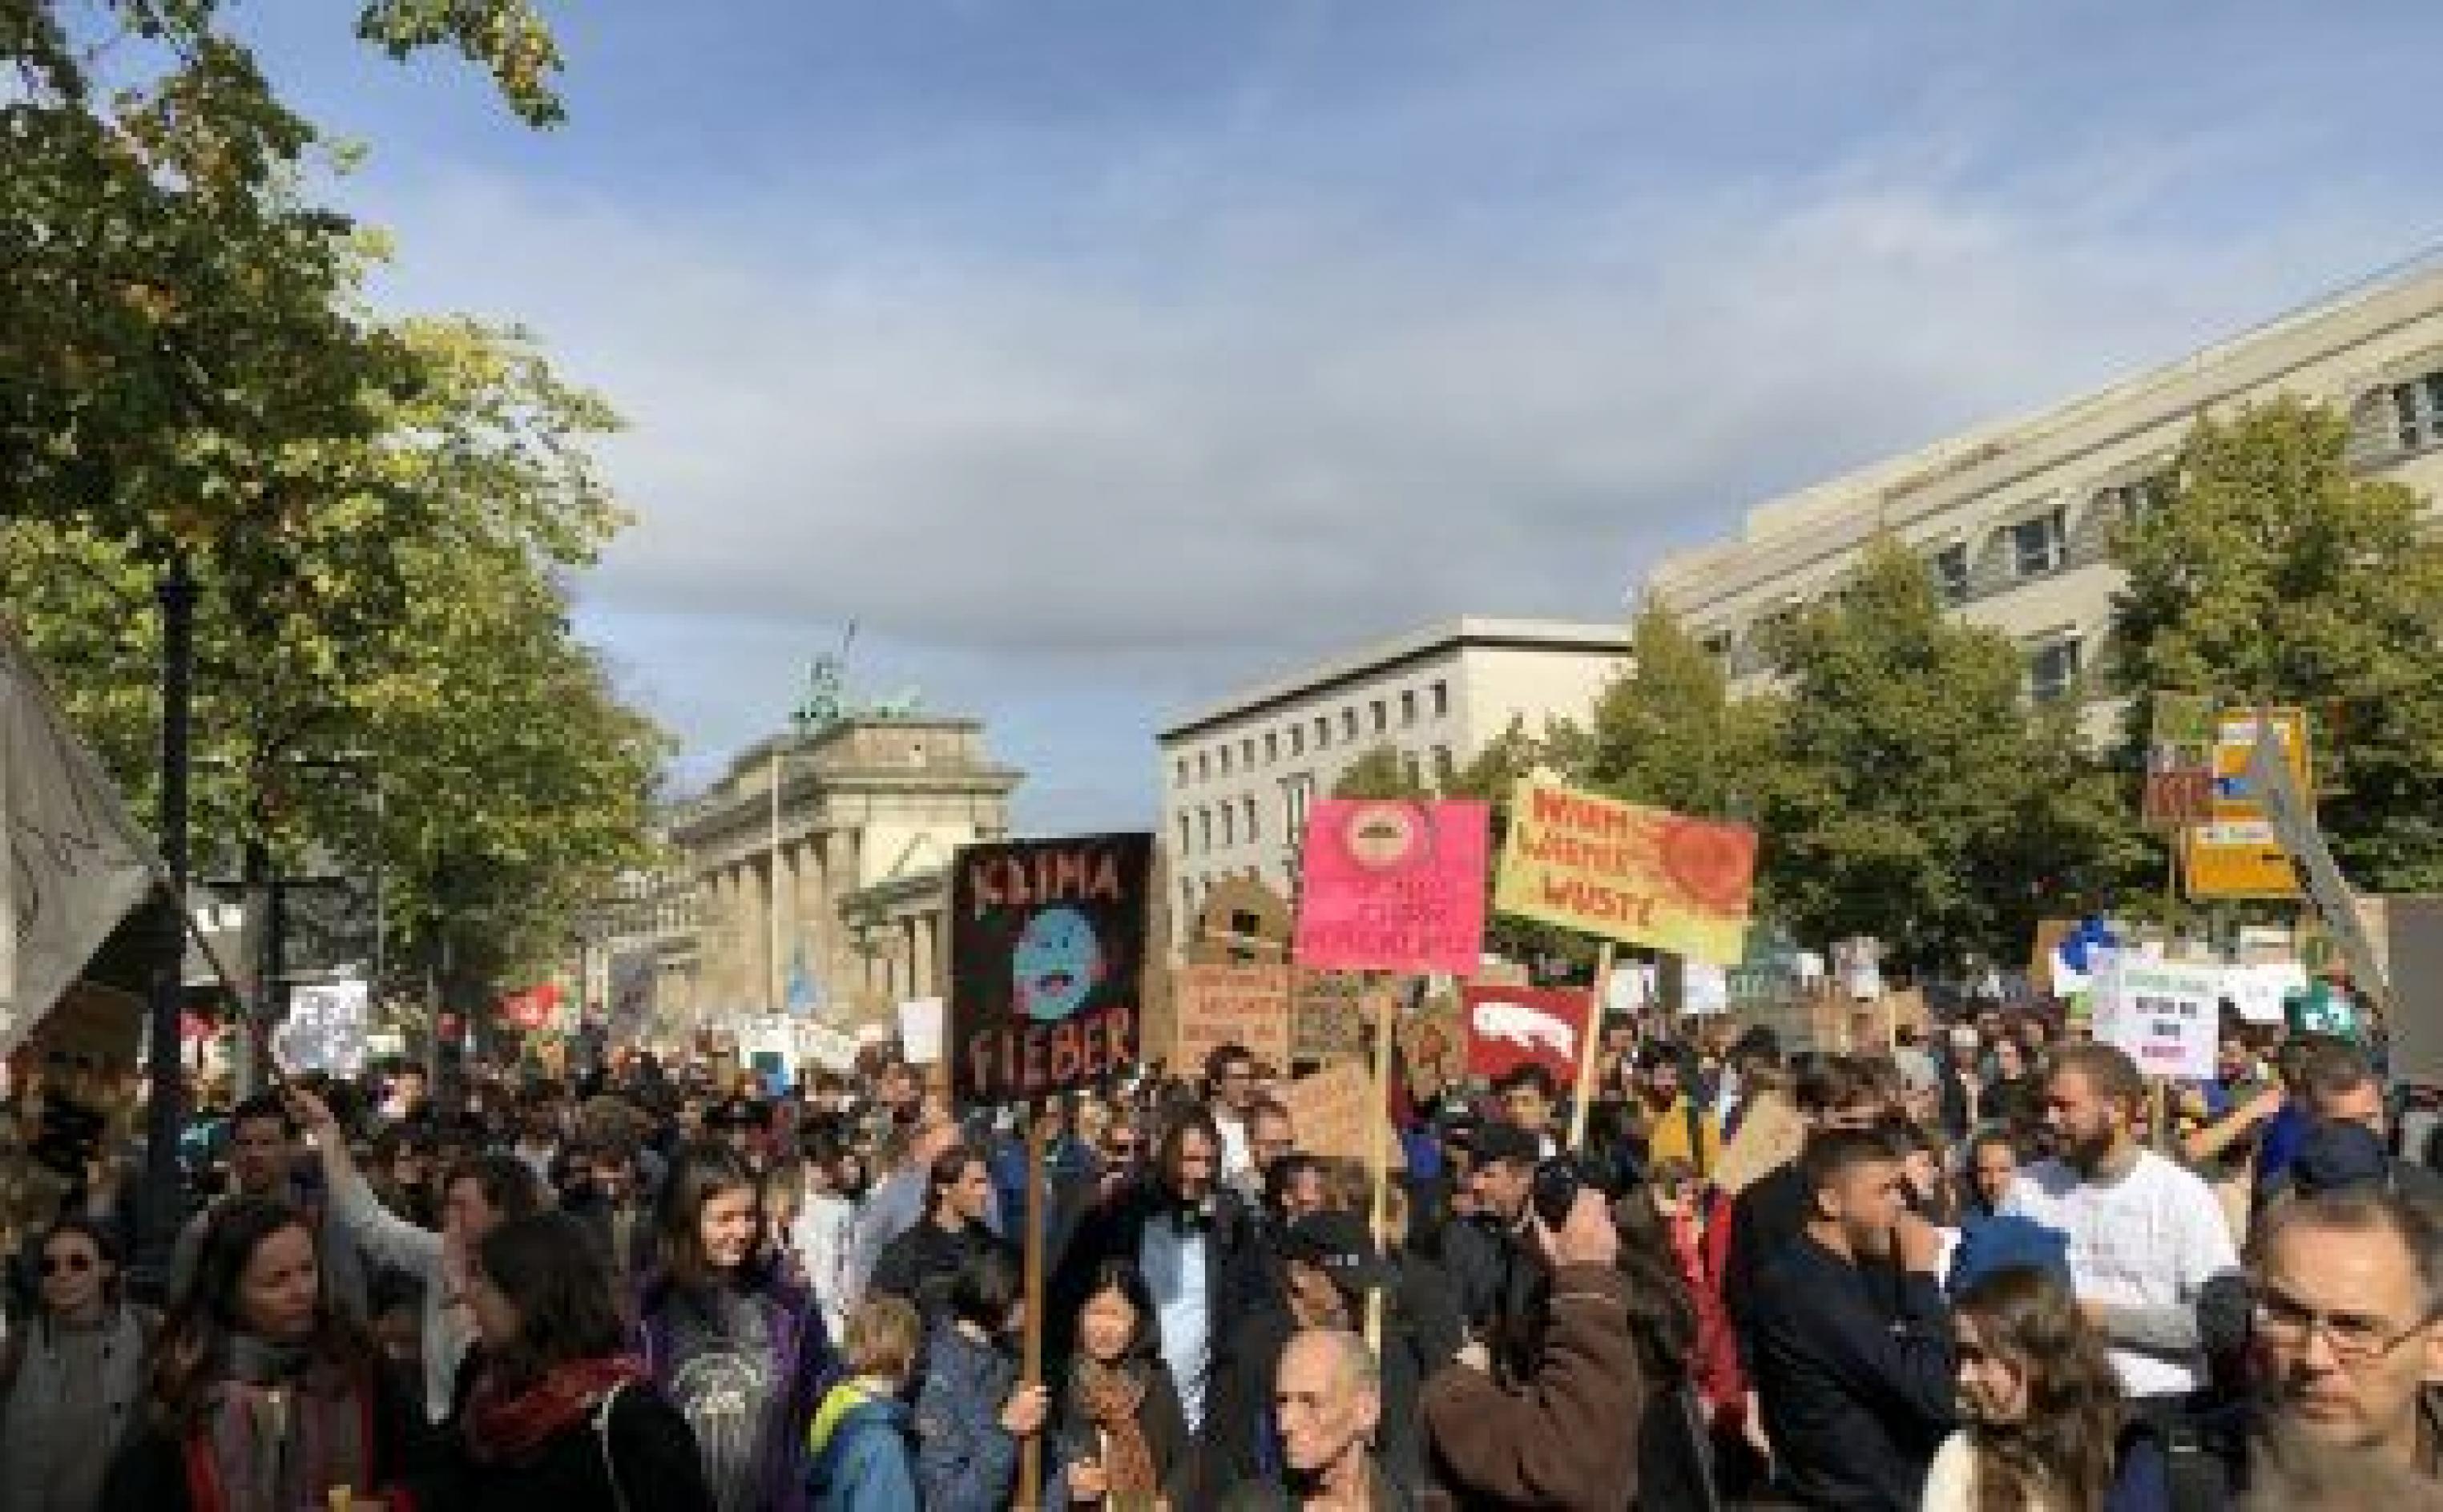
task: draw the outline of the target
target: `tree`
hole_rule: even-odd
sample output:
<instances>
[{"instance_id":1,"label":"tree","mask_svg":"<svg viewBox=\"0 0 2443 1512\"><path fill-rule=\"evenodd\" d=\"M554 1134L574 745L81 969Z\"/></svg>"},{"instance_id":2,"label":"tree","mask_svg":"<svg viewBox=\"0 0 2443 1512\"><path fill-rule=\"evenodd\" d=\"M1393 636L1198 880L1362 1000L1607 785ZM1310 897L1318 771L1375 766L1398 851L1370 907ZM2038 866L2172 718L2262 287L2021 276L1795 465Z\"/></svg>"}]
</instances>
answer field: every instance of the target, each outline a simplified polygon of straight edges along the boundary
<instances>
[{"instance_id":1,"label":"tree","mask_svg":"<svg viewBox=\"0 0 2443 1512\"><path fill-rule=\"evenodd\" d=\"M1380 745L1360 755L1334 783L1331 794L1332 798L1393 800L1432 797L1430 789L1412 772L1407 760L1393 745Z\"/></svg>"},{"instance_id":2,"label":"tree","mask_svg":"<svg viewBox=\"0 0 2443 1512\"><path fill-rule=\"evenodd\" d=\"M658 730L618 700L597 659L573 637L562 578L590 562L626 519L592 467L586 445L616 421L599 397L563 383L524 338L462 321L406 321L383 333L413 369L413 384L367 402L378 433L363 441L286 449L266 460L319 503L275 538L228 534L198 544L197 829L207 847L262 846L290 873L318 853L368 875L377 857L387 877L396 962L449 960L463 984L551 956L576 906L646 856L649 804L666 746ZM71 521L32 519L0 530L0 592L59 679L71 710L131 791L150 789L157 626L148 610L151 572L138 543ZM362 768L350 783L302 781L297 763L343 755ZM377 777L384 796L377 830L366 797Z\"/></svg>"},{"instance_id":3,"label":"tree","mask_svg":"<svg viewBox=\"0 0 2443 1512\"><path fill-rule=\"evenodd\" d=\"M2128 742L2142 743L2155 691L2206 693L2232 703L2297 704L2342 719L2318 723L2319 761L2342 757L2344 786L2323 802L2321 817L2343 867L2359 884L2379 891L2430 891L2443 886L2443 663L2433 654L2437 625L2443 625L2443 548L2424 520L2424 502L2405 485L2359 477L2348 465L2349 421L2333 409L2287 397L2195 425L2182 446L2161 504L2122 526L2115 548L2128 580L2115 605L2113 678L2131 698Z\"/></svg>"},{"instance_id":4,"label":"tree","mask_svg":"<svg viewBox=\"0 0 2443 1512\"><path fill-rule=\"evenodd\" d=\"M2023 699L2020 654L1999 632L1949 620L1925 566L1896 541L1873 544L1846 593L1793 620L1773 647L1785 686L1762 803L1762 862L1777 913L1809 938L1877 935L1911 967L1936 968L2020 952L2039 917L2071 911L2101 896L2131 847L2121 795L2083 744L2072 700L2030 710Z\"/></svg>"},{"instance_id":5,"label":"tree","mask_svg":"<svg viewBox=\"0 0 2443 1512\"><path fill-rule=\"evenodd\" d=\"M1719 659L1693 637L1665 604L1649 600L1632 623L1630 662L1598 697L1588 730L1571 753L1570 769L1576 781L1595 790L1633 802L1699 817L1750 819L1768 779L1783 700L1771 691L1735 698Z\"/></svg>"}]
</instances>

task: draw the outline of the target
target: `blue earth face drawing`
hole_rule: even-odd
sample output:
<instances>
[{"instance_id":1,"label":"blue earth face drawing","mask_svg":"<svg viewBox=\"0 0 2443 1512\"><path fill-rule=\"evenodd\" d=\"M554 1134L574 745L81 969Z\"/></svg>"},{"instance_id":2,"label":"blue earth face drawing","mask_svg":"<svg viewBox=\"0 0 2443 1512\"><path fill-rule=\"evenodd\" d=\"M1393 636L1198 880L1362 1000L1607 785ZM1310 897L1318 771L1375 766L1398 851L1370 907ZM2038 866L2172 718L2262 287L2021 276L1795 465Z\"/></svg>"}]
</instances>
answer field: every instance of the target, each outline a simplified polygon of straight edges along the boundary
<instances>
[{"instance_id":1,"label":"blue earth face drawing","mask_svg":"<svg viewBox=\"0 0 2443 1512\"><path fill-rule=\"evenodd\" d=\"M1088 918L1074 909L1054 907L1031 916L1012 951L1013 989L1020 1014L1034 1023L1057 1023L1075 1015L1102 977L1103 964L1098 939Z\"/></svg>"}]
</instances>

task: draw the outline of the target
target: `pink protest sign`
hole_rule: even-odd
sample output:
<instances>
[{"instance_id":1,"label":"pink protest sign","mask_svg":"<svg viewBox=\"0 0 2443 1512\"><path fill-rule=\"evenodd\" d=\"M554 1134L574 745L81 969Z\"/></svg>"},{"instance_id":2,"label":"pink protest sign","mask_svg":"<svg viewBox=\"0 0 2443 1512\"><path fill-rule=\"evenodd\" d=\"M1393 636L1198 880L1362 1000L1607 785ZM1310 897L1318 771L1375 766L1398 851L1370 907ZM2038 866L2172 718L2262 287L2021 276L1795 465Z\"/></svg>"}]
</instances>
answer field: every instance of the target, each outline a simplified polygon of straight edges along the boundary
<instances>
[{"instance_id":1,"label":"pink protest sign","mask_svg":"<svg viewBox=\"0 0 2443 1512\"><path fill-rule=\"evenodd\" d=\"M1327 800L1313 804L1305 836L1295 957L1304 967L1332 969L1473 974L1480 961L1489 848L1489 806L1477 801Z\"/></svg>"}]
</instances>

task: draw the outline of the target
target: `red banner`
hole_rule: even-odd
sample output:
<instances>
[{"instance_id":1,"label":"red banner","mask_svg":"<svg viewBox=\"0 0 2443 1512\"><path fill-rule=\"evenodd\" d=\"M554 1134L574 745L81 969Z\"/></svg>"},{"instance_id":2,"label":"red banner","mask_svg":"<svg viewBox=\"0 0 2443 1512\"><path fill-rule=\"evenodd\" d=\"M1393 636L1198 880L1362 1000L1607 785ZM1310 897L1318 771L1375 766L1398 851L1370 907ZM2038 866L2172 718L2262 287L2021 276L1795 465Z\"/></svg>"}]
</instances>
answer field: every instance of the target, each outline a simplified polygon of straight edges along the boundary
<instances>
[{"instance_id":1,"label":"red banner","mask_svg":"<svg viewBox=\"0 0 2443 1512\"><path fill-rule=\"evenodd\" d=\"M1544 989L1472 985L1463 989L1468 1073L1492 1080L1525 1063L1546 1065L1560 1085L1570 1087L1576 1081L1582 1037L1587 1032L1594 997L1586 989Z\"/></svg>"}]
</instances>

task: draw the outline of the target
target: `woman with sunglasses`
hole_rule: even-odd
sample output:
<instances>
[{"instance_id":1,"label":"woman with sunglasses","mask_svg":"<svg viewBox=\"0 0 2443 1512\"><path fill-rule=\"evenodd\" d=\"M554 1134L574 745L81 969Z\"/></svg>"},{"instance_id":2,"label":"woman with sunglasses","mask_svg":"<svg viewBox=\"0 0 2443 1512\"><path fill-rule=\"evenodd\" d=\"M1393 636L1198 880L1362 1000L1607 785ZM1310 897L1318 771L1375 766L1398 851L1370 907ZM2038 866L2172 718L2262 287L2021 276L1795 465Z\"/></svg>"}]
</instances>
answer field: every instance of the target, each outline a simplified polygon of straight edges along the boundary
<instances>
[{"instance_id":1,"label":"woman with sunglasses","mask_svg":"<svg viewBox=\"0 0 2443 1512\"><path fill-rule=\"evenodd\" d=\"M117 1249L101 1226L70 1216L54 1224L39 1243L40 1308L0 1349L0 1508L27 1512L87 1512L97 1504L111 1453L128 1430L143 1395L145 1355L156 1321L152 1314L122 1301Z\"/></svg>"}]
</instances>

